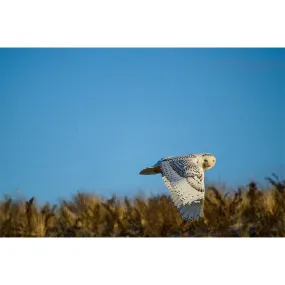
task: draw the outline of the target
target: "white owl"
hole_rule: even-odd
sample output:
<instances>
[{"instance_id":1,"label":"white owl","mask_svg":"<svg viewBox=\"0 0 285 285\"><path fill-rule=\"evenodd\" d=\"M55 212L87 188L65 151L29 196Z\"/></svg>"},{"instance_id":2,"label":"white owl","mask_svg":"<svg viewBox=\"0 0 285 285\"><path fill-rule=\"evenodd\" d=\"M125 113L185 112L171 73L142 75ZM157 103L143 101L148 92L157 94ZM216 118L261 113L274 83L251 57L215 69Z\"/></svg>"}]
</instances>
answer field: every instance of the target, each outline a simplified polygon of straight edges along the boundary
<instances>
[{"instance_id":1,"label":"white owl","mask_svg":"<svg viewBox=\"0 0 285 285\"><path fill-rule=\"evenodd\" d=\"M154 165L144 169L139 173L143 175L162 174L162 178L170 192L172 200L181 213L183 219L187 219L191 220L203 215L203 201L205 193L204 178L204 171L211 169L216 164L216 159L212 154L206 153L201 154L190 154L182 156L169 157L163 158Z\"/></svg>"}]
</instances>

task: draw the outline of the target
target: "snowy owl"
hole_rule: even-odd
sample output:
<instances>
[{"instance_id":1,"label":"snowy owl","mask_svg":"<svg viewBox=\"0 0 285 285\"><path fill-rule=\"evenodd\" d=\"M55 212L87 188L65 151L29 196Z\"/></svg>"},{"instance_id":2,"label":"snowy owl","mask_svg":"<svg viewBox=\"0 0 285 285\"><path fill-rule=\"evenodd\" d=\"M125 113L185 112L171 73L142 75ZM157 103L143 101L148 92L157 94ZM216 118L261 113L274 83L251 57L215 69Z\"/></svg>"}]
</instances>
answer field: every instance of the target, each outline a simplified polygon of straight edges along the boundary
<instances>
[{"instance_id":1,"label":"snowy owl","mask_svg":"<svg viewBox=\"0 0 285 285\"><path fill-rule=\"evenodd\" d=\"M204 172L212 168L216 162L216 158L212 154L206 153L201 154L190 154L182 156L176 156L163 158L154 165L146 168L139 173L143 175L161 174L164 181L171 195L171 197L175 205L179 210L183 219L187 219L191 220L203 215L203 201L205 192L204 179Z\"/></svg>"}]
</instances>

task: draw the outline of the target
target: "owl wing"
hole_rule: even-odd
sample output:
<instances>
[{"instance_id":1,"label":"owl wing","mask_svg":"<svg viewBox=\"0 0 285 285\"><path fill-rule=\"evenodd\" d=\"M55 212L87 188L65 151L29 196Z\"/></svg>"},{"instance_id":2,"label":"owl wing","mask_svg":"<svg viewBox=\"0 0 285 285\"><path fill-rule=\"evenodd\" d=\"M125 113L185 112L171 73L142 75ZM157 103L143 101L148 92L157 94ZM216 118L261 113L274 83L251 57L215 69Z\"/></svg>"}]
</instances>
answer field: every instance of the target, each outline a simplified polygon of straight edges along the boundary
<instances>
[{"instance_id":1,"label":"owl wing","mask_svg":"<svg viewBox=\"0 0 285 285\"><path fill-rule=\"evenodd\" d=\"M162 177L166 185L170 192L172 200L177 208L186 216L191 216L191 212L192 210L199 215L201 211L201 204L204 197L204 172L202 168L198 165L194 159L190 158L183 158L173 159L172 158L161 161ZM189 206L191 206L191 211L190 210Z\"/></svg>"}]
</instances>

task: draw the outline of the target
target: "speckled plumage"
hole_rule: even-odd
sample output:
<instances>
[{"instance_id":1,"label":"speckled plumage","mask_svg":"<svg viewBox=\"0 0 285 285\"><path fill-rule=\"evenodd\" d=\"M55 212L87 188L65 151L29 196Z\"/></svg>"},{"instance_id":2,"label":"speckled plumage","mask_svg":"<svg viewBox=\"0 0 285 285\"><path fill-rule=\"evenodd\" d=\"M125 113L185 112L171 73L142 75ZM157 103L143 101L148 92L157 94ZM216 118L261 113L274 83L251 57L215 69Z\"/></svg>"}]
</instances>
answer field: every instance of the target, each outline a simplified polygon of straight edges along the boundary
<instances>
[{"instance_id":1,"label":"speckled plumage","mask_svg":"<svg viewBox=\"0 0 285 285\"><path fill-rule=\"evenodd\" d=\"M190 219L196 218L202 215L202 208L205 190L204 183L204 171L208 170L215 165L216 159L213 155L206 153L202 154L190 154L182 156L169 157L163 158L157 162L154 166L143 169L140 173L144 175L161 173L164 181L171 194L171 197L175 205L181 212L183 219Z\"/></svg>"}]
</instances>

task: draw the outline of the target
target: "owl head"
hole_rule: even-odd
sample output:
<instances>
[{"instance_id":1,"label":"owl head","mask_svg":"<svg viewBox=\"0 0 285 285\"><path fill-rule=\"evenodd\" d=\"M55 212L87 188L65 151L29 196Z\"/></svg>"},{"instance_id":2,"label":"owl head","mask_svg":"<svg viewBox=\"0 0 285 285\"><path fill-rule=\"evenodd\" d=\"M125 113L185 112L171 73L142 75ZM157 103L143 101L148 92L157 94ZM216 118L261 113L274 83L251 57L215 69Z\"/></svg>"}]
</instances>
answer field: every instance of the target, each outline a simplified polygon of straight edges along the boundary
<instances>
[{"instance_id":1,"label":"owl head","mask_svg":"<svg viewBox=\"0 0 285 285\"><path fill-rule=\"evenodd\" d=\"M199 155L200 159L200 163L204 171L206 171L210 169L215 165L216 161L216 160L215 156L209 153L204 153Z\"/></svg>"}]
</instances>

